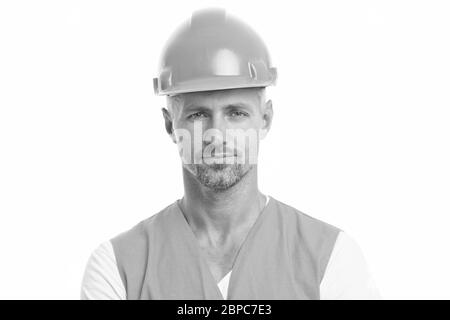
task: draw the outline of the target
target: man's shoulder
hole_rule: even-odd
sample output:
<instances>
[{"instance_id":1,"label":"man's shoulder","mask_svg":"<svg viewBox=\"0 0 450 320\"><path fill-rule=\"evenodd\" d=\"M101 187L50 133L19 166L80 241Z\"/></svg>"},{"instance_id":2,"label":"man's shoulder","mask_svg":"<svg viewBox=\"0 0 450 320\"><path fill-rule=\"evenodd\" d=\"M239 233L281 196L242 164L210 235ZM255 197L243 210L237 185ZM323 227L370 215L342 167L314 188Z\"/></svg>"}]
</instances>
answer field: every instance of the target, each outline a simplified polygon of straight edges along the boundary
<instances>
[{"instance_id":1,"label":"man's shoulder","mask_svg":"<svg viewBox=\"0 0 450 320\"><path fill-rule=\"evenodd\" d=\"M311 215L304 212L298 209L279 200L272 197L273 201L274 200L277 211L283 218L287 220L287 223L293 227L300 228L305 231L309 230L311 231L332 233L335 234L339 233L342 230L336 226L331 224Z\"/></svg>"},{"instance_id":2,"label":"man's shoulder","mask_svg":"<svg viewBox=\"0 0 450 320\"><path fill-rule=\"evenodd\" d=\"M165 207L149 217L142 220L137 223L130 228L118 234L109 240L116 248L120 243L125 242L130 244L137 245L145 241L152 229L158 229L158 225L165 217L171 213L176 205L176 201L175 201Z\"/></svg>"},{"instance_id":3,"label":"man's shoulder","mask_svg":"<svg viewBox=\"0 0 450 320\"><path fill-rule=\"evenodd\" d=\"M285 236L291 239L292 256L299 257L300 261L313 263L317 268L318 279L322 279L329 259L334 248L341 230L337 227L320 219L316 218L278 200L274 201L276 207L276 211L278 215L278 221L282 221L282 226Z\"/></svg>"}]
</instances>

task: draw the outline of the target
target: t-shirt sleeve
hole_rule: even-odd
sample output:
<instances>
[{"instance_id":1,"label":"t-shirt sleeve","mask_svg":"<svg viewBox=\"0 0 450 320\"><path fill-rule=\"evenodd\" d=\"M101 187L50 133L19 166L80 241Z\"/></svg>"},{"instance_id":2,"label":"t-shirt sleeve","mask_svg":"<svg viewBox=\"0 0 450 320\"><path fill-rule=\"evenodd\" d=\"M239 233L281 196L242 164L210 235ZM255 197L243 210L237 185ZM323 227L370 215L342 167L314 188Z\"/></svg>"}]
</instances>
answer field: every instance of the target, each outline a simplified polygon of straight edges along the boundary
<instances>
[{"instance_id":1,"label":"t-shirt sleeve","mask_svg":"<svg viewBox=\"0 0 450 320\"><path fill-rule=\"evenodd\" d=\"M126 291L123 285L117 266L114 251L110 241L106 241L94 250L88 260L83 277L80 296L82 300L126 300Z\"/></svg>"},{"instance_id":2,"label":"t-shirt sleeve","mask_svg":"<svg viewBox=\"0 0 450 320\"><path fill-rule=\"evenodd\" d=\"M371 275L367 264L363 255L362 251L356 242L349 236L345 232L341 231L337 238L320 285L320 300L375 300L382 299Z\"/></svg>"}]
</instances>

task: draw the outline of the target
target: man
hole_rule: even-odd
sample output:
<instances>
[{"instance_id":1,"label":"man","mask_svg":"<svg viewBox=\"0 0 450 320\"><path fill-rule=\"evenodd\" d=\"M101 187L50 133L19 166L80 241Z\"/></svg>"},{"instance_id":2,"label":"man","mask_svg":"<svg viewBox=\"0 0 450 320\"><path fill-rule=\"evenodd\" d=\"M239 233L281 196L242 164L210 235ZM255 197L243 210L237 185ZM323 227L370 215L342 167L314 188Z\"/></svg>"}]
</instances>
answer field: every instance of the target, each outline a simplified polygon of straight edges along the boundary
<instances>
[{"instance_id":1,"label":"man","mask_svg":"<svg viewBox=\"0 0 450 320\"><path fill-rule=\"evenodd\" d=\"M353 240L337 228L307 215L259 191L257 176L257 155L260 142L269 131L273 116L272 101L265 98L265 87L274 84L277 76L276 69L271 66L269 54L263 42L250 27L219 9L196 11L189 21L179 28L166 47L161 59L159 76L153 80L156 94L167 96L167 109L162 108L166 131L179 149L182 162L184 189L184 196L154 215L99 246L91 255L84 274L81 293L82 299L375 299L379 297L360 250Z\"/></svg>"}]
</instances>

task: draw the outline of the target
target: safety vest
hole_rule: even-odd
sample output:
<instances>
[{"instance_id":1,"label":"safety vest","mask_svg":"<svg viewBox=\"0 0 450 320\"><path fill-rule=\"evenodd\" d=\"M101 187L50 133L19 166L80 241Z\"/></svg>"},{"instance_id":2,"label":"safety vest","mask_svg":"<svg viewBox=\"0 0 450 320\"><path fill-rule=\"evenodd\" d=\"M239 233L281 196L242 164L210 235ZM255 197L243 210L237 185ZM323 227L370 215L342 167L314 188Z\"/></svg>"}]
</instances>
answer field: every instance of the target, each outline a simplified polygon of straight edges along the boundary
<instances>
[{"instance_id":1,"label":"safety vest","mask_svg":"<svg viewBox=\"0 0 450 320\"><path fill-rule=\"evenodd\" d=\"M228 299L320 299L320 284L340 229L314 218L271 197L269 201L252 226L234 261L228 289ZM119 272L129 300L144 299L223 299L219 289L202 254L194 234L183 214L177 200L158 213L141 222L129 230L111 239Z\"/></svg>"}]
</instances>

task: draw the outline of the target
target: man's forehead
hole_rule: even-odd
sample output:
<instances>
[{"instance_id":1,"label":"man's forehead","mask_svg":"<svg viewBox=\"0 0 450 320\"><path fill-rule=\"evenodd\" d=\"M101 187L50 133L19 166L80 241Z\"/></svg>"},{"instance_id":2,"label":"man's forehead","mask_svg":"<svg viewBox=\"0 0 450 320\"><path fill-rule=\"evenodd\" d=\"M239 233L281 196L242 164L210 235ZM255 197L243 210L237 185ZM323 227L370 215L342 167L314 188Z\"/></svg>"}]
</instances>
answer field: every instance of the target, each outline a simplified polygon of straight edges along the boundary
<instances>
[{"instance_id":1,"label":"man's forehead","mask_svg":"<svg viewBox=\"0 0 450 320\"><path fill-rule=\"evenodd\" d=\"M253 105L258 105L261 92L260 94L261 89L250 88L236 89L222 90L198 92L187 93L179 95L177 99L184 108L195 106L210 107L214 106L218 107L232 105L232 104L244 106L247 105L251 107Z\"/></svg>"}]
</instances>

